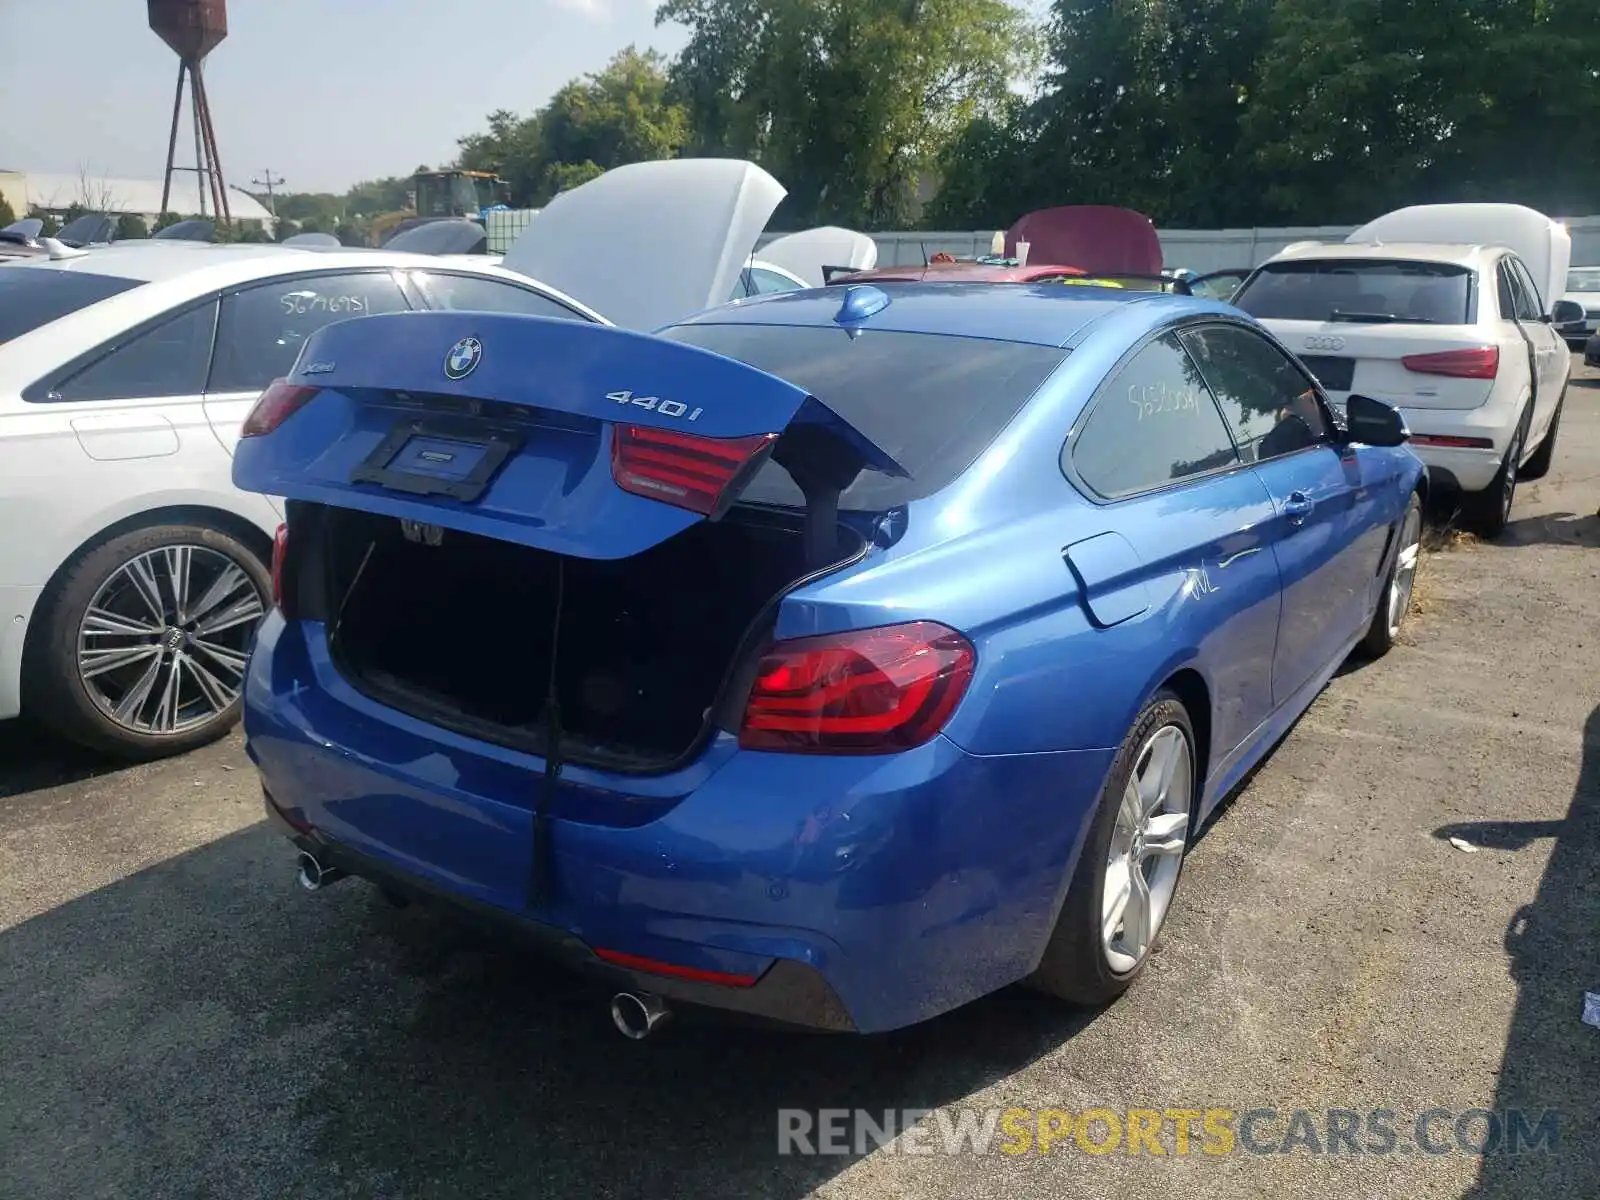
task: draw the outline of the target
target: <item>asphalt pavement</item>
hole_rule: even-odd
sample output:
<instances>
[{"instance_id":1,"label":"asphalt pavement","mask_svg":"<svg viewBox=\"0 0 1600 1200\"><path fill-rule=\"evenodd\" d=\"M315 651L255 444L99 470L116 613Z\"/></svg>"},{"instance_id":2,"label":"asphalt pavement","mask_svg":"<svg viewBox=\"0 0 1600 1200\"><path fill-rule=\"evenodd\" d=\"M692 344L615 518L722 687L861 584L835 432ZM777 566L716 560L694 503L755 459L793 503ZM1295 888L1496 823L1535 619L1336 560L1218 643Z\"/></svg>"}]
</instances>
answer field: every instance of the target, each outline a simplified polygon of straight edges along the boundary
<instances>
[{"instance_id":1,"label":"asphalt pavement","mask_svg":"<svg viewBox=\"0 0 1600 1200\"><path fill-rule=\"evenodd\" d=\"M1406 642L1381 662L1347 669L1199 839L1156 958L1139 986L1104 1013L1074 1014L1015 989L915 1029L873 1039L793 1035L687 1014L641 1045L617 1036L594 989L427 911L392 909L360 881L308 896L294 886L289 848L260 821L258 790L237 736L179 760L124 769L96 760L12 722L0 735L0 1197L781 1197L1305 1197L1600 1197L1600 1030L1581 1023L1584 991L1600 992L1600 373L1577 369L1551 477L1520 490L1511 530L1493 545L1454 536L1442 510ZM935 1136L825 1155L778 1154L779 1110L937 1110L918 1127ZM1130 1108L1211 1113L1235 1133L1178 1151L1170 1122L1159 1153L1111 1137L1105 1116L1040 1152L1036 1129L1098 1107L1125 1126ZM1009 1146L947 1154L939 1131L1008 1110ZM1536 1125L1550 1112L1555 1123L1514 1153L1477 1154L1486 1130ZM1356 1114L1361 1138L1330 1137L1330 1108ZM1386 1120L1399 1132L1387 1151L1370 1134Z\"/></svg>"}]
</instances>

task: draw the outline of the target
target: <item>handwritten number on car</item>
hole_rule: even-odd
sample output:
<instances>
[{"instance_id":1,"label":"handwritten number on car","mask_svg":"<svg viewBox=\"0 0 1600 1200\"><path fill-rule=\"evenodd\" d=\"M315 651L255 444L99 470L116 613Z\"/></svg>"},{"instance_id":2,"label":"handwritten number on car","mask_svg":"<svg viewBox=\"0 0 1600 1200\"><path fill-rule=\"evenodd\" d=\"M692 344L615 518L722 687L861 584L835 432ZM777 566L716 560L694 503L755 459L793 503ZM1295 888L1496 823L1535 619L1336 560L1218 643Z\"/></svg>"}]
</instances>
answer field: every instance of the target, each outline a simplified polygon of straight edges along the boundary
<instances>
[{"instance_id":1,"label":"handwritten number on car","mask_svg":"<svg viewBox=\"0 0 1600 1200\"><path fill-rule=\"evenodd\" d=\"M629 404L639 406L647 410L656 412L664 416L695 421L704 412L700 406L690 410L687 405L675 400L664 400L655 396L641 396L629 391L619 391L606 394L606 398L620 404Z\"/></svg>"},{"instance_id":2,"label":"handwritten number on car","mask_svg":"<svg viewBox=\"0 0 1600 1200\"><path fill-rule=\"evenodd\" d=\"M1148 417L1194 411L1198 411L1198 392L1194 389L1177 389L1163 382L1149 385L1133 385L1129 387L1128 401L1135 409L1137 420L1141 421Z\"/></svg>"}]
</instances>

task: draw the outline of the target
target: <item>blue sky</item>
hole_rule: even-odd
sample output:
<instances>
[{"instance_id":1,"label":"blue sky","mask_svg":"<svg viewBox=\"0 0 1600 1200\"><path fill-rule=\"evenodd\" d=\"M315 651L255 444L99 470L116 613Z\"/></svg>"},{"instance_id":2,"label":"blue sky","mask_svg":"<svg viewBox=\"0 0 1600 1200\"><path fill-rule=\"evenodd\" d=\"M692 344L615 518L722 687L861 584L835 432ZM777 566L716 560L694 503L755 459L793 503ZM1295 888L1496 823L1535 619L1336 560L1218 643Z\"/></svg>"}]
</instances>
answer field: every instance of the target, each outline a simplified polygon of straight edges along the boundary
<instances>
[{"instance_id":1,"label":"blue sky","mask_svg":"<svg viewBox=\"0 0 1600 1200\"><path fill-rule=\"evenodd\" d=\"M482 127L486 113L498 108L530 113L570 78L597 69L627 43L675 51L684 42L681 28L654 26L654 0L230 0L228 37L206 61L206 81L225 174L231 184L246 187L268 167L293 190L341 190L358 179L408 173L419 163L437 164L454 156L456 137ZM155 179L162 171L178 61L149 27L142 0L18 0L0 0L9 27L0 44L0 168ZM193 144L186 120L179 139L179 165L192 162Z\"/></svg>"}]
</instances>

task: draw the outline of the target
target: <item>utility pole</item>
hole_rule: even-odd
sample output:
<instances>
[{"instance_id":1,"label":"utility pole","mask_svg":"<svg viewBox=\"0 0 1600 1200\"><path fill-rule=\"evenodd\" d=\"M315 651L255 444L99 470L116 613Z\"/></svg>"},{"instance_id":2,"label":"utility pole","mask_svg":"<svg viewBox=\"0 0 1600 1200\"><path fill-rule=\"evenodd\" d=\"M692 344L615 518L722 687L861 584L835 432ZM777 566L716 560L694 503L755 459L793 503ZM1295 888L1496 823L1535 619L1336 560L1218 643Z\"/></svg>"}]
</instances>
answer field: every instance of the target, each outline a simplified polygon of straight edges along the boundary
<instances>
[{"instance_id":1,"label":"utility pole","mask_svg":"<svg viewBox=\"0 0 1600 1200\"><path fill-rule=\"evenodd\" d=\"M277 217L275 205L274 188L282 185L285 181L283 177L273 178L270 168L264 171L265 179L251 179L253 184L266 189L269 200L269 209L274 219Z\"/></svg>"}]
</instances>

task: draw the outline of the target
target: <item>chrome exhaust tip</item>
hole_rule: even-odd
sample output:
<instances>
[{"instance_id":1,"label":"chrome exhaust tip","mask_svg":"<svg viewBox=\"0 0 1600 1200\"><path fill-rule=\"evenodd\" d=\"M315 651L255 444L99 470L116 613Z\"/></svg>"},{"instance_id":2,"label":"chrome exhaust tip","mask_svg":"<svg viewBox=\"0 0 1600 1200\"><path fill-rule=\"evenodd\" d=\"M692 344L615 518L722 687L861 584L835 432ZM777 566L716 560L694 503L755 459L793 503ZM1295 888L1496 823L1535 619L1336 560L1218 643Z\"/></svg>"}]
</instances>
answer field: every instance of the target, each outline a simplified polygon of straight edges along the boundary
<instances>
[{"instance_id":1,"label":"chrome exhaust tip","mask_svg":"<svg viewBox=\"0 0 1600 1200\"><path fill-rule=\"evenodd\" d=\"M613 1023L620 1033L631 1040L644 1040L671 1014L660 996L648 993L638 994L623 992L615 995L611 1000L610 1011Z\"/></svg>"},{"instance_id":2,"label":"chrome exhaust tip","mask_svg":"<svg viewBox=\"0 0 1600 1200\"><path fill-rule=\"evenodd\" d=\"M297 881L302 888L309 892L315 892L343 878L344 872L336 868L324 865L311 852L301 851L297 858Z\"/></svg>"}]
</instances>

